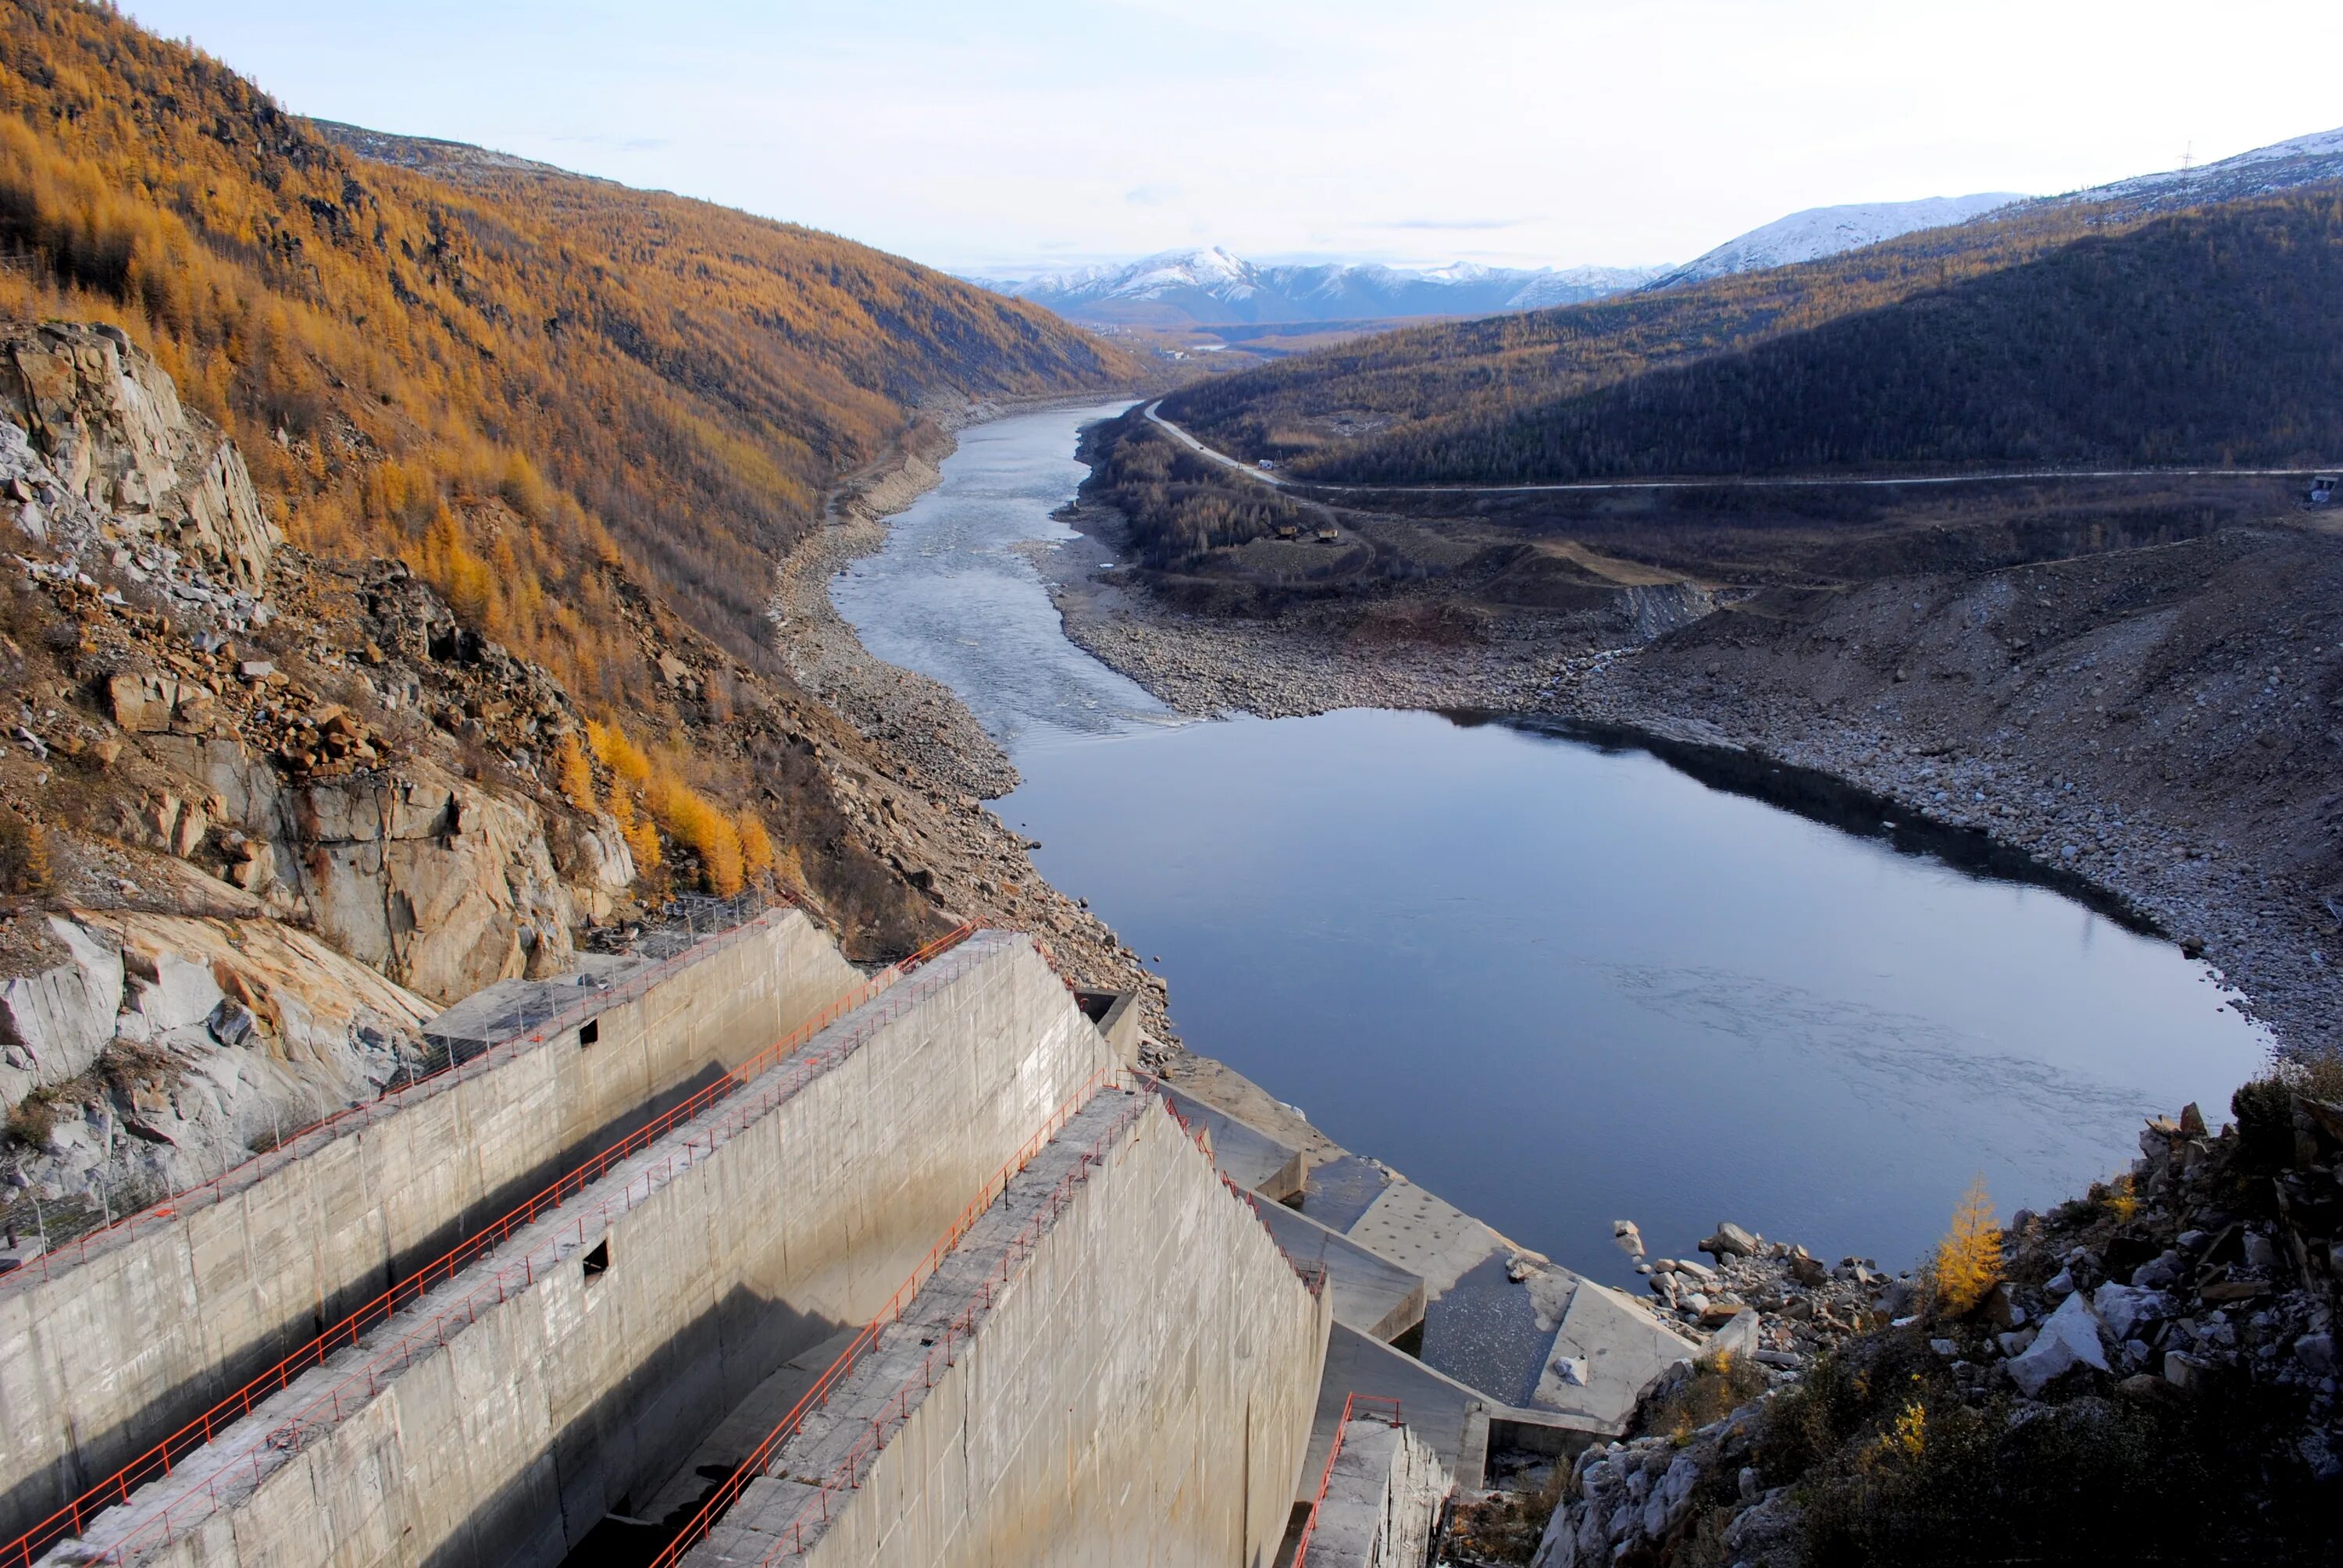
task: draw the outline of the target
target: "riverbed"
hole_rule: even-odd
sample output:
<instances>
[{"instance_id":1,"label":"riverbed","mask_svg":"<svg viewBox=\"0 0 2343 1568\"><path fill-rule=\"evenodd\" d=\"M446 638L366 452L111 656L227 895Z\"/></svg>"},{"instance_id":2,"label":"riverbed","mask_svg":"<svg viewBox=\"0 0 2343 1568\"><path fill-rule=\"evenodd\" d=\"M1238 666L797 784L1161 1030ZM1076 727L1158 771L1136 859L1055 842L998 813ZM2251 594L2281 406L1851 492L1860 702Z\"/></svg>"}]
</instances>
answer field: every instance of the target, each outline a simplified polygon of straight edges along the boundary
<instances>
[{"instance_id":1,"label":"riverbed","mask_svg":"<svg viewBox=\"0 0 2343 1568\"><path fill-rule=\"evenodd\" d=\"M1525 1244L1585 1271L1624 1279L1610 1221L1634 1218L1659 1253L1685 1252L1723 1217L1815 1249L1908 1266L1939 1232L1965 1185L1982 1175L2001 1211L2048 1204L2127 1164L2141 1120L2197 1100L2215 1121L2268 1049L2207 968L2009 861L1895 819L1884 803L1804 781L1770 798L1763 772L1735 779L1548 722L1359 709L1301 719L1187 720L1070 642L1026 549L1073 536L1051 517L1083 478L1074 433L1104 408L1029 413L965 430L938 487L892 520L887 547L836 579L835 602L872 653L946 683L1011 754L1024 782L997 807L1055 886L1091 903L1166 980L1185 1040L1295 1104L1338 1142L1385 1161Z\"/></svg>"}]
</instances>

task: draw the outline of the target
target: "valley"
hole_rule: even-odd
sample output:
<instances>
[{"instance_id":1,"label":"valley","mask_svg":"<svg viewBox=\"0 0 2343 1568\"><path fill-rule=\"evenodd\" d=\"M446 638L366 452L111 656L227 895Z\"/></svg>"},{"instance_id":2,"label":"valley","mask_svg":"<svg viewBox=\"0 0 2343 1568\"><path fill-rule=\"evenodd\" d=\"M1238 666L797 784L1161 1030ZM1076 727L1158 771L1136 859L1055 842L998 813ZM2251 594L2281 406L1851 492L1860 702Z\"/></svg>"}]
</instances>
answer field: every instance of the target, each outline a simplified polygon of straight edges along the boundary
<instances>
[{"instance_id":1,"label":"valley","mask_svg":"<svg viewBox=\"0 0 2343 1568\"><path fill-rule=\"evenodd\" d=\"M1770 39L1713 18L1727 72L1663 116L1602 106L1680 45L1623 48L1556 95L1551 63L1632 18L1382 19L1309 40L1282 14L1091 13L1078 36L1013 6L910 30L839 8L522 24L489 6L451 34L240 5L198 20L268 82L93 0L0 4L0 1567L715 1568L741 1563L954 1568L1852 1568L1874 1563L2333 1561L2343 1473L2343 137L2223 109L2223 157L2163 171L2107 109L2165 46L2030 99L1986 164L1950 152L1928 75L1829 68L1927 111L1922 131L1787 90ZM910 256L1011 258L956 274Z\"/></svg>"}]
</instances>

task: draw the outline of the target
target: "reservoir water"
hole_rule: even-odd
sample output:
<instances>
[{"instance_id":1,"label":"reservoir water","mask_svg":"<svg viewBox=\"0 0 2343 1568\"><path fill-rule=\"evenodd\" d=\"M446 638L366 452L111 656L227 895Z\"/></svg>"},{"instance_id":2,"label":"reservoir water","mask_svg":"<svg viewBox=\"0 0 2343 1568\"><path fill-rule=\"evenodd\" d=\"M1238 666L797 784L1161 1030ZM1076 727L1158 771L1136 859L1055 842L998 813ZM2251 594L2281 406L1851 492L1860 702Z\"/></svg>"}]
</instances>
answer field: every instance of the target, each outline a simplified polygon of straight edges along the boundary
<instances>
[{"instance_id":1,"label":"reservoir water","mask_svg":"<svg viewBox=\"0 0 2343 1568\"><path fill-rule=\"evenodd\" d=\"M1090 902L1170 983L1174 1019L1191 1047L1230 1062L1354 1151L1379 1158L1523 1243L1600 1277L1626 1278L1609 1224L1634 1218L1658 1255L1687 1254L1719 1220L1901 1269L1934 1242L1966 1183L1982 1174L2001 1212L2047 1205L2128 1164L2142 1119L2197 1100L2216 1122L2267 1048L2203 965L2049 887L1977 863L1960 841L1894 823L1859 795L1773 804L1765 782L1674 766L1640 747L1529 722L1357 709L1299 719L1184 721L1070 643L1022 545L1071 537L1051 517L1082 479L1074 436L1103 408L1025 414L965 431L939 486L893 521L888 546L837 579L835 601L874 654L946 681L1010 749L1024 782L995 809L1043 844L1033 859L1056 886Z\"/></svg>"}]
</instances>

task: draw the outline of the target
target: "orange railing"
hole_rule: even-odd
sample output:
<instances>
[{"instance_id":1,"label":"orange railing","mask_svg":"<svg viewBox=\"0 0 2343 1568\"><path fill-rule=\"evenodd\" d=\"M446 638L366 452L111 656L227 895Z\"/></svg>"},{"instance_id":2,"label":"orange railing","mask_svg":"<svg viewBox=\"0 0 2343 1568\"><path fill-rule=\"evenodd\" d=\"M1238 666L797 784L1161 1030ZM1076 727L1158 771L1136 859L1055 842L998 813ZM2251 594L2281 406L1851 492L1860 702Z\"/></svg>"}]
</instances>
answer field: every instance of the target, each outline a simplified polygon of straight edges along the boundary
<instances>
[{"instance_id":1,"label":"orange railing","mask_svg":"<svg viewBox=\"0 0 2343 1568\"><path fill-rule=\"evenodd\" d=\"M704 1539L749 1483L766 1474L779 1451L816 1409L824 1408L836 1387L874 1350L883 1331L896 1322L944 1260L1007 1188L1096 1093L1120 1087L1121 1068L1105 1068L1094 1072L980 1189L922 1260L791 1409L713 1493L652 1563L650 1568L673 1568L686 1552ZM1110 1140L1135 1118L1141 1102L1135 1100L1131 1117L1119 1117L1075 1166L1084 1171ZM956 1319L937 1344L944 1352L944 1366L972 1324ZM907 1416L909 1384L923 1374L932 1387L937 1353L932 1348L920 1373L905 1382L900 1399ZM993 1286L989 1282L980 1289L980 1300L989 1304Z\"/></svg>"},{"instance_id":2,"label":"orange railing","mask_svg":"<svg viewBox=\"0 0 2343 1568\"><path fill-rule=\"evenodd\" d=\"M1321 1481L1290 1568L1305 1568L1307 1554L1350 1424L1360 1403L1390 1407L1388 1417L1382 1417L1389 1426L1403 1426L1399 1399L1353 1392L1346 1396L1342 1415L1337 1426Z\"/></svg>"},{"instance_id":3,"label":"orange railing","mask_svg":"<svg viewBox=\"0 0 2343 1568\"><path fill-rule=\"evenodd\" d=\"M1143 1112L1145 1098L1135 1096L1130 1111L1116 1117L1081 1155L1005 1248L1001 1263L930 1348L919 1371L908 1376L869 1422L844 1455L814 1487L815 1494L801 1506L760 1562L759 1568L770 1568L786 1552L802 1553L807 1529L828 1523L831 1496L858 1487L885 1441L890 1428L910 1420L912 1389L931 1390L940 1372L952 1365L960 1348L970 1339L999 1291L1006 1287L1019 1261L1034 1249L1093 1168L1103 1161L1107 1147ZM663 1561L653 1568L672 1568L671 1561Z\"/></svg>"},{"instance_id":4,"label":"orange railing","mask_svg":"<svg viewBox=\"0 0 2343 1568\"><path fill-rule=\"evenodd\" d=\"M696 941L682 951L657 962L608 990L597 990L480 1053L407 1079L372 1100L355 1104L278 1137L271 1148L145 1208L46 1252L0 1277L0 1292L15 1287L82 1261L93 1247L141 1231L175 1216L180 1210L251 1185L268 1171L310 1151L354 1121L374 1119L407 1096L475 1076L504 1062L513 1055L594 1016L633 1000L688 966L738 942L793 905L784 903Z\"/></svg>"},{"instance_id":5,"label":"orange railing","mask_svg":"<svg viewBox=\"0 0 2343 1568\"><path fill-rule=\"evenodd\" d=\"M840 1018L891 989L897 981L968 939L977 928L966 923L829 1003L821 1011L697 1093L572 1171L395 1286L345 1316L312 1340L0 1550L0 1568L28 1568L54 1543L79 1533L95 1515L129 1499L134 1489L172 1473L176 1464L302 1374L395 1316L628 1158L704 1113L789 1057ZM509 1285L520 1289L534 1282L534 1255L522 1258L518 1282L512 1266L427 1323L442 1343L458 1314L468 1324L491 1290L501 1302ZM271 1443L315 1420L320 1407L338 1420L343 1394L362 1380L372 1393L389 1367L380 1357L272 1432ZM896 1015L890 1011L868 1022L865 1033L836 1044L806 1065L825 1066L867 1037L867 1030ZM754 1116L783 1096L769 1093L753 1104ZM664 1175L679 1156L673 1155L645 1175ZM404 1365L413 1352L402 1347L387 1358ZM220 1478L216 1477L189 1497L211 1495ZM688 1161L694 1146L689 1139L679 1155ZM581 1242L587 1215L579 1216L578 1234Z\"/></svg>"}]
</instances>

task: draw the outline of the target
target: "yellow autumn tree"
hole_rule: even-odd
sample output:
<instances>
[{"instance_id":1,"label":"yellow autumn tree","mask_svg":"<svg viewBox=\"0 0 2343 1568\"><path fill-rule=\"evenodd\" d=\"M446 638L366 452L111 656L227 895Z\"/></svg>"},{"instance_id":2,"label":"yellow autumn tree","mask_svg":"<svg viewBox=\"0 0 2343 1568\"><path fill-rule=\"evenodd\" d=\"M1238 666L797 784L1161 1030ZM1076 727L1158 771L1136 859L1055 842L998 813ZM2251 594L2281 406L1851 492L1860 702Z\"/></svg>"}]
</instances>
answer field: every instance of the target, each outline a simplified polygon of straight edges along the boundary
<instances>
[{"instance_id":1,"label":"yellow autumn tree","mask_svg":"<svg viewBox=\"0 0 2343 1568\"><path fill-rule=\"evenodd\" d=\"M652 767L646 754L629 739L615 721L608 725L589 719L587 725L588 743L596 759L627 783L639 788L649 783Z\"/></svg>"},{"instance_id":2,"label":"yellow autumn tree","mask_svg":"<svg viewBox=\"0 0 2343 1568\"><path fill-rule=\"evenodd\" d=\"M660 865L662 858L656 826L637 812L630 790L624 782L614 780L610 788L607 809L618 824L634 859L638 875L649 874Z\"/></svg>"},{"instance_id":3,"label":"yellow autumn tree","mask_svg":"<svg viewBox=\"0 0 2343 1568\"><path fill-rule=\"evenodd\" d=\"M736 825L746 872L751 878L762 877L773 869L776 863L776 852L763 820L752 810L744 809L739 815Z\"/></svg>"},{"instance_id":4,"label":"yellow autumn tree","mask_svg":"<svg viewBox=\"0 0 2343 1568\"><path fill-rule=\"evenodd\" d=\"M582 810L592 810L596 803L591 771L576 734L570 731L561 737L556 754L557 785L561 794L573 806Z\"/></svg>"},{"instance_id":5,"label":"yellow autumn tree","mask_svg":"<svg viewBox=\"0 0 2343 1568\"><path fill-rule=\"evenodd\" d=\"M2002 1277L2001 1231L1995 1222L1992 1204L1981 1173L1972 1183L1955 1211L1949 1231L1938 1246L1928 1274L1937 1312L1947 1317L1959 1317L1974 1310Z\"/></svg>"},{"instance_id":6,"label":"yellow autumn tree","mask_svg":"<svg viewBox=\"0 0 2343 1568\"><path fill-rule=\"evenodd\" d=\"M738 829L731 817L664 769L655 776L645 795L650 809L672 838L692 851L700 860L706 890L720 898L739 892L745 884L744 857Z\"/></svg>"}]
</instances>

